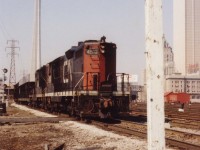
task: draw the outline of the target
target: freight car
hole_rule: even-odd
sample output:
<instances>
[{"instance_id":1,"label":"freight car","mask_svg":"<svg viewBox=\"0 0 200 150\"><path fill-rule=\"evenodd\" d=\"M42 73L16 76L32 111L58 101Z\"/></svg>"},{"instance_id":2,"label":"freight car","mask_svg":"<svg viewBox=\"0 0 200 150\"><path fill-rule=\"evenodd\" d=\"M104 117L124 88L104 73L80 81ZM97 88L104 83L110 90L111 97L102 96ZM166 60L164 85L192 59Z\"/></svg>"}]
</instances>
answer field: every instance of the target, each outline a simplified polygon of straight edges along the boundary
<instances>
[{"instance_id":1,"label":"freight car","mask_svg":"<svg viewBox=\"0 0 200 150\"><path fill-rule=\"evenodd\" d=\"M98 116L102 118L113 117L117 116L121 113L127 113L129 110L129 97L130 93L125 87L123 81L120 90L117 87L117 78L121 78L123 79L129 75L123 73L116 73L116 44L106 42L104 37L102 37L101 40L88 40L83 42L79 42L77 46L73 46L65 52L65 55L59 57L38 69L35 74L35 83L33 89L33 84L29 82L22 85L27 89L23 91L31 90L28 96L26 92L27 99L26 99L30 106L35 107L39 107L51 112L56 111L69 113L71 115L76 115L81 117L88 116ZM19 102L24 102L25 98L21 98L22 91L20 86L18 84L15 91L17 93L15 99Z\"/></svg>"},{"instance_id":2,"label":"freight car","mask_svg":"<svg viewBox=\"0 0 200 150\"><path fill-rule=\"evenodd\" d=\"M19 81L18 83L14 85L14 96L15 102L22 104L28 105L30 101L30 97L29 96L33 94L35 87L35 82L32 82L25 80L27 82L23 82L24 80L25 79L21 80L20 79L20 83Z\"/></svg>"}]
</instances>

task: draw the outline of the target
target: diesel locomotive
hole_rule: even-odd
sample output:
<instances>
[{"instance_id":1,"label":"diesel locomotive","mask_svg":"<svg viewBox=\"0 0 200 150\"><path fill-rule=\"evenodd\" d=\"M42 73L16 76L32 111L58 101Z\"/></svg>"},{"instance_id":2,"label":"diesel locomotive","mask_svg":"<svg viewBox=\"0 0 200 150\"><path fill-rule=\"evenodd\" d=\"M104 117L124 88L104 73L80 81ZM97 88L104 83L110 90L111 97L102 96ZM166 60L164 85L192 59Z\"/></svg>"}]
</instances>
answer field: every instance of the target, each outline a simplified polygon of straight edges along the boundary
<instances>
[{"instance_id":1,"label":"diesel locomotive","mask_svg":"<svg viewBox=\"0 0 200 150\"><path fill-rule=\"evenodd\" d=\"M120 115L120 114L129 112L129 99L130 93L127 89L126 83L123 82L124 78L128 78L128 75L124 73L116 73L116 44L107 42L103 36L100 40L89 40L82 42L78 42L78 46L72 46L70 49L66 51L64 55L59 57L38 69L35 73L35 81L33 82L27 81L23 83L17 83L15 86L14 97L16 102L30 105L30 106L44 109L53 112L66 112L70 114L82 117L87 116L97 116L101 118L114 117ZM117 79L122 78L119 86Z\"/></svg>"}]
</instances>

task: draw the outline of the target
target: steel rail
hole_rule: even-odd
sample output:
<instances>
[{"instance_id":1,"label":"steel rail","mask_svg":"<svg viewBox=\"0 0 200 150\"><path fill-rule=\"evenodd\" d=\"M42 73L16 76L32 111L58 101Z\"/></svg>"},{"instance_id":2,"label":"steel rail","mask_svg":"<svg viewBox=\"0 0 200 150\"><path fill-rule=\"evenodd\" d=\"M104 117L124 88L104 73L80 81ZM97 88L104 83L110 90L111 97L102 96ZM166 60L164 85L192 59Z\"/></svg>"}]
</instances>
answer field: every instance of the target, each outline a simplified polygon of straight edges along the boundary
<instances>
[{"instance_id":1,"label":"steel rail","mask_svg":"<svg viewBox=\"0 0 200 150\"><path fill-rule=\"evenodd\" d=\"M123 134L125 134L131 136L136 136L140 138L145 138L146 140L147 136L147 132L145 131L138 131L140 130L125 127L125 128L116 124L112 125L114 124L109 124L96 121L92 121L92 124L98 126L102 128L111 131L109 130L113 131ZM183 149L187 149L198 150L200 149L200 145L198 145L186 142L171 138L167 137L166 140L166 144L173 147L177 147ZM172 130L169 132L174 132L178 133L187 134L187 133L179 131ZM170 129L165 130L168 132ZM199 136L200 138L200 135L196 135L194 136ZM138 122L137 125L139 125ZM189 134L192 135L194 134ZM144 124L143 126L145 126Z\"/></svg>"},{"instance_id":2,"label":"steel rail","mask_svg":"<svg viewBox=\"0 0 200 150\"><path fill-rule=\"evenodd\" d=\"M199 130L200 129L200 125L187 123L177 122L172 122L174 121L170 122L170 126L173 127L177 127L190 129L194 129Z\"/></svg>"}]
</instances>

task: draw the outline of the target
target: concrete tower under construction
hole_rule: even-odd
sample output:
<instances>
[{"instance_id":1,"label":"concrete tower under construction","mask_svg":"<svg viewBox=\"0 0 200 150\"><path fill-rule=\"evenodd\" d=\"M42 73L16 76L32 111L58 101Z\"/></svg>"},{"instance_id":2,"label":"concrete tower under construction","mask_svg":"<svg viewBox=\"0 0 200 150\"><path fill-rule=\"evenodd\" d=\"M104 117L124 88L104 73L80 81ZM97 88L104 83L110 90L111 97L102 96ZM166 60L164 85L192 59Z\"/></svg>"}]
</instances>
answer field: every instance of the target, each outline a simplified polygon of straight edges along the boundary
<instances>
[{"instance_id":1,"label":"concrete tower under construction","mask_svg":"<svg viewBox=\"0 0 200 150\"><path fill-rule=\"evenodd\" d=\"M34 18L35 16L34 22L34 26L33 41L32 58L31 64L30 81L34 81L35 79L35 71L41 67L41 0L35 0L35 9Z\"/></svg>"}]
</instances>

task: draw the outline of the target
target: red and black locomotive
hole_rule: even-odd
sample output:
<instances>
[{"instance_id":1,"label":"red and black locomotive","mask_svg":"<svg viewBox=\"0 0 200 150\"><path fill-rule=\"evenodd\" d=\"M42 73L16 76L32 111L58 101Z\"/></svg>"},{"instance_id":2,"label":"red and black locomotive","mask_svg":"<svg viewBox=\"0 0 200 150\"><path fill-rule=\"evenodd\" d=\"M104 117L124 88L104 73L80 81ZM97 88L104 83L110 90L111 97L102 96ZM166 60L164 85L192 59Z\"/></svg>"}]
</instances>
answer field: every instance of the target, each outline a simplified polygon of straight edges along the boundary
<instances>
[{"instance_id":1,"label":"red and black locomotive","mask_svg":"<svg viewBox=\"0 0 200 150\"><path fill-rule=\"evenodd\" d=\"M35 76L35 82L26 82L19 85L19 83L15 85L15 100L20 103L26 103L33 107L39 107L51 111L67 112L73 115L77 115L82 117L87 116L98 116L102 118L117 116L121 113L128 112L129 110L129 91L126 90L123 81L120 90L117 86L117 77L121 78L125 78L125 74L116 74L116 44L106 42L103 36L100 41L94 40L88 40L83 42L79 42L78 46L74 46L65 52L65 55L62 56L45 65L36 71Z\"/></svg>"}]
</instances>

